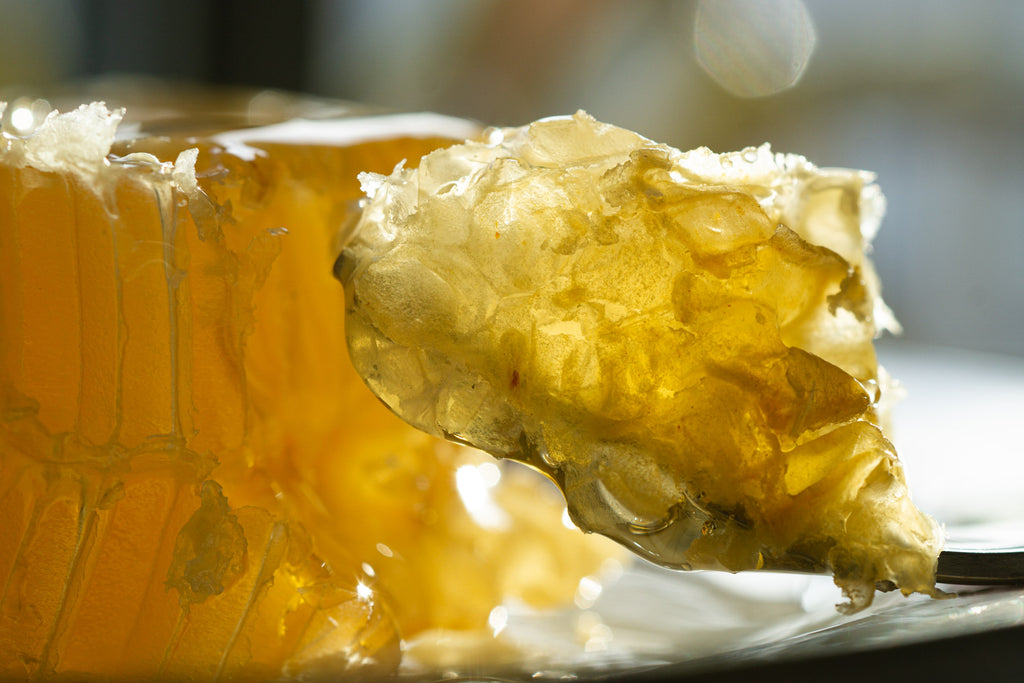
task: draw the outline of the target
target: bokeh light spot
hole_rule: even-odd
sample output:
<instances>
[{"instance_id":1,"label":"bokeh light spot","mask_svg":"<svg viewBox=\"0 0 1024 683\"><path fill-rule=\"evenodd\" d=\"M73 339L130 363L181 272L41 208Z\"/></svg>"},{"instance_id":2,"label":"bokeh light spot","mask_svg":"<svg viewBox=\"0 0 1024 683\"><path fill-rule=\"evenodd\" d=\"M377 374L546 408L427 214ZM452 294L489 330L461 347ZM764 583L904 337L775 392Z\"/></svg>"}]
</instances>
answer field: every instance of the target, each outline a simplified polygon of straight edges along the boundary
<instances>
[{"instance_id":1,"label":"bokeh light spot","mask_svg":"<svg viewBox=\"0 0 1024 683\"><path fill-rule=\"evenodd\" d=\"M816 34L809 12L801 0L702 0L697 7L694 25L694 43L697 59L702 67L720 86L738 97L751 98L772 95L795 85L804 73L814 49Z\"/></svg>"}]
</instances>

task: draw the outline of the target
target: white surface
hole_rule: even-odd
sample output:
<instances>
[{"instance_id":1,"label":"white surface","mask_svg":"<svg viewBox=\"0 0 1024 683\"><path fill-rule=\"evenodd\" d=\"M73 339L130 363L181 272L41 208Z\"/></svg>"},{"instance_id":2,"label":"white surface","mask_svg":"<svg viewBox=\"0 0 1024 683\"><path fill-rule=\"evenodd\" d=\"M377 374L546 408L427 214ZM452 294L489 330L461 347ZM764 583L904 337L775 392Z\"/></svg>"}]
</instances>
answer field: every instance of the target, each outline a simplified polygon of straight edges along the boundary
<instances>
[{"instance_id":1,"label":"white surface","mask_svg":"<svg viewBox=\"0 0 1024 683\"><path fill-rule=\"evenodd\" d=\"M848 618L833 608L842 596L829 577L758 573L675 572L638 562L604 589L590 607L541 614L510 604L504 614L502 637L520 648L519 659L504 663L473 661L451 666L450 674L501 675L504 680L547 680L596 672L632 672L663 665L704 670L740 663L804 657L885 647L1024 624L1024 588L962 589L959 597L939 601L918 594L905 599L900 593L877 594L873 606ZM971 536L971 528L953 524L998 522L997 533L1024 529L1024 462L1018 436L1024 412L1024 359L909 345L896 341L881 345L881 362L904 384L908 397L896 407L894 440L906 464L915 501L963 537ZM406 664L406 673L419 674L414 656Z\"/></svg>"},{"instance_id":2,"label":"white surface","mask_svg":"<svg viewBox=\"0 0 1024 683\"><path fill-rule=\"evenodd\" d=\"M897 340L879 345L879 360L905 388L906 398L894 407L892 437L905 467L914 500L924 510L948 525L1024 519L1024 358L1020 358L901 343Z\"/></svg>"}]
</instances>

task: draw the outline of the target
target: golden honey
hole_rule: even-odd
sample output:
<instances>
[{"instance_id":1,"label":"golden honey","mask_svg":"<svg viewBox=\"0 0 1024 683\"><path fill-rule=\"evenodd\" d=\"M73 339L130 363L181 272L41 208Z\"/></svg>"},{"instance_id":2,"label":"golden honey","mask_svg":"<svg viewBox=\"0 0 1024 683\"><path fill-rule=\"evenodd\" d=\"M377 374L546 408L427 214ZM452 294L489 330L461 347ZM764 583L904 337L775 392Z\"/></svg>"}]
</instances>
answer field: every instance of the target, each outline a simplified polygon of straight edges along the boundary
<instances>
[{"instance_id":1,"label":"golden honey","mask_svg":"<svg viewBox=\"0 0 1024 683\"><path fill-rule=\"evenodd\" d=\"M578 527L607 535L653 562L680 569L830 571L848 599L847 612L869 606L877 586L933 594L941 534L937 524L913 506L894 448L884 435L880 400L889 387L874 354L873 339L892 323L866 251L881 214L882 197L868 172L817 168L801 156L774 154L767 146L719 155L705 149L682 152L579 113L503 130L425 156L417 168L361 176L369 201L336 269L347 290L349 344L355 365L381 399L418 428L476 445L498 456L526 461L559 483Z\"/></svg>"},{"instance_id":2,"label":"golden honey","mask_svg":"<svg viewBox=\"0 0 1024 683\"><path fill-rule=\"evenodd\" d=\"M351 367L345 349L342 289L331 275L338 239L360 195L356 175L363 170L384 173L451 141L450 133L405 132L393 119L354 117L342 140L259 142L184 134L114 137L119 115L94 104L50 119L28 136L3 133L0 166L0 677L148 677L258 681L283 675L388 673L399 667L401 641L431 629L483 629L491 609L510 595L540 606L571 598L579 577L593 573L609 550L561 527L562 507L531 481L494 489L504 522L490 527L473 518L457 488L457 470L482 466L484 456L434 439L406 426L368 392Z\"/></svg>"}]
</instances>

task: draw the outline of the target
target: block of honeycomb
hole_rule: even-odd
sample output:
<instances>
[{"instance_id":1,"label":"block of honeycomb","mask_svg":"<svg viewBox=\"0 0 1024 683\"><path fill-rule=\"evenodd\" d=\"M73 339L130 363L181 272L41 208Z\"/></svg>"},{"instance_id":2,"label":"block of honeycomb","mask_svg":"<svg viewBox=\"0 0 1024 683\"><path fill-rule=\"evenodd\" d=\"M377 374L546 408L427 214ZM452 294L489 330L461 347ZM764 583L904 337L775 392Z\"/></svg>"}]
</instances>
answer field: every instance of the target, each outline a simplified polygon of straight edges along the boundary
<instances>
[{"instance_id":1,"label":"block of honeycomb","mask_svg":"<svg viewBox=\"0 0 1024 683\"><path fill-rule=\"evenodd\" d=\"M673 567L735 571L762 569L832 572L852 612L869 605L877 587L932 594L941 529L912 504L895 450L883 432L883 399L888 387L873 350L873 338L894 320L880 299L878 281L866 252L884 208L881 193L866 172L817 168L801 156L774 154L767 146L721 155L700 148L687 154L579 113L512 129L494 129L485 138L431 153L416 168L361 176L369 202L335 268L347 291L348 343L356 368L391 409L422 430L530 464L558 482L578 527L609 536L653 562Z\"/></svg>"},{"instance_id":2,"label":"block of honeycomb","mask_svg":"<svg viewBox=\"0 0 1024 683\"><path fill-rule=\"evenodd\" d=\"M94 102L24 125L45 103L0 105L0 377L0 678L260 680L325 674L358 677L397 670L403 642L438 629L484 631L490 611L508 597L539 607L571 600L580 577L593 574L612 551L562 527L563 505L532 481L501 481L484 455L434 439L400 422L363 386L345 354L342 287L331 277L338 233L350 220L359 194L358 171L384 172L477 130L468 123L420 115L381 116L343 109L330 119L282 121L280 126L245 127L220 115L168 117L167 110L184 103L171 94L138 109L160 124L122 120L123 111ZM475 482L489 517L476 514L460 484Z\"/></svg>"}]
</instances>

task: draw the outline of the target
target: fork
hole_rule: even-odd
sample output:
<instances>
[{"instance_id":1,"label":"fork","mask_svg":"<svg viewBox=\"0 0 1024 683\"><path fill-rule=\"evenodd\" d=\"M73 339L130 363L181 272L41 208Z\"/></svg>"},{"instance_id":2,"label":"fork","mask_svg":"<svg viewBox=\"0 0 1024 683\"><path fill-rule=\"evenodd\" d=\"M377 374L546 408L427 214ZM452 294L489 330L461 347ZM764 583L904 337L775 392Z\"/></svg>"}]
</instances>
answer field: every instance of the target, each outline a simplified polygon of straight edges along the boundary
<instances>
[{"instance_id":1,"label":"fork","mask_svg":"<svg viewBox=\"0 0 1024 683\"><path fill-rule=\"evenodd\" d=\"M997 547L980 549L976 548L958 547L954 544L948 544L940 553L937 566L936 581L942 583L965 585L1005 585L1024 584L1024 546Z\"/></svg>"}]
</instances>

